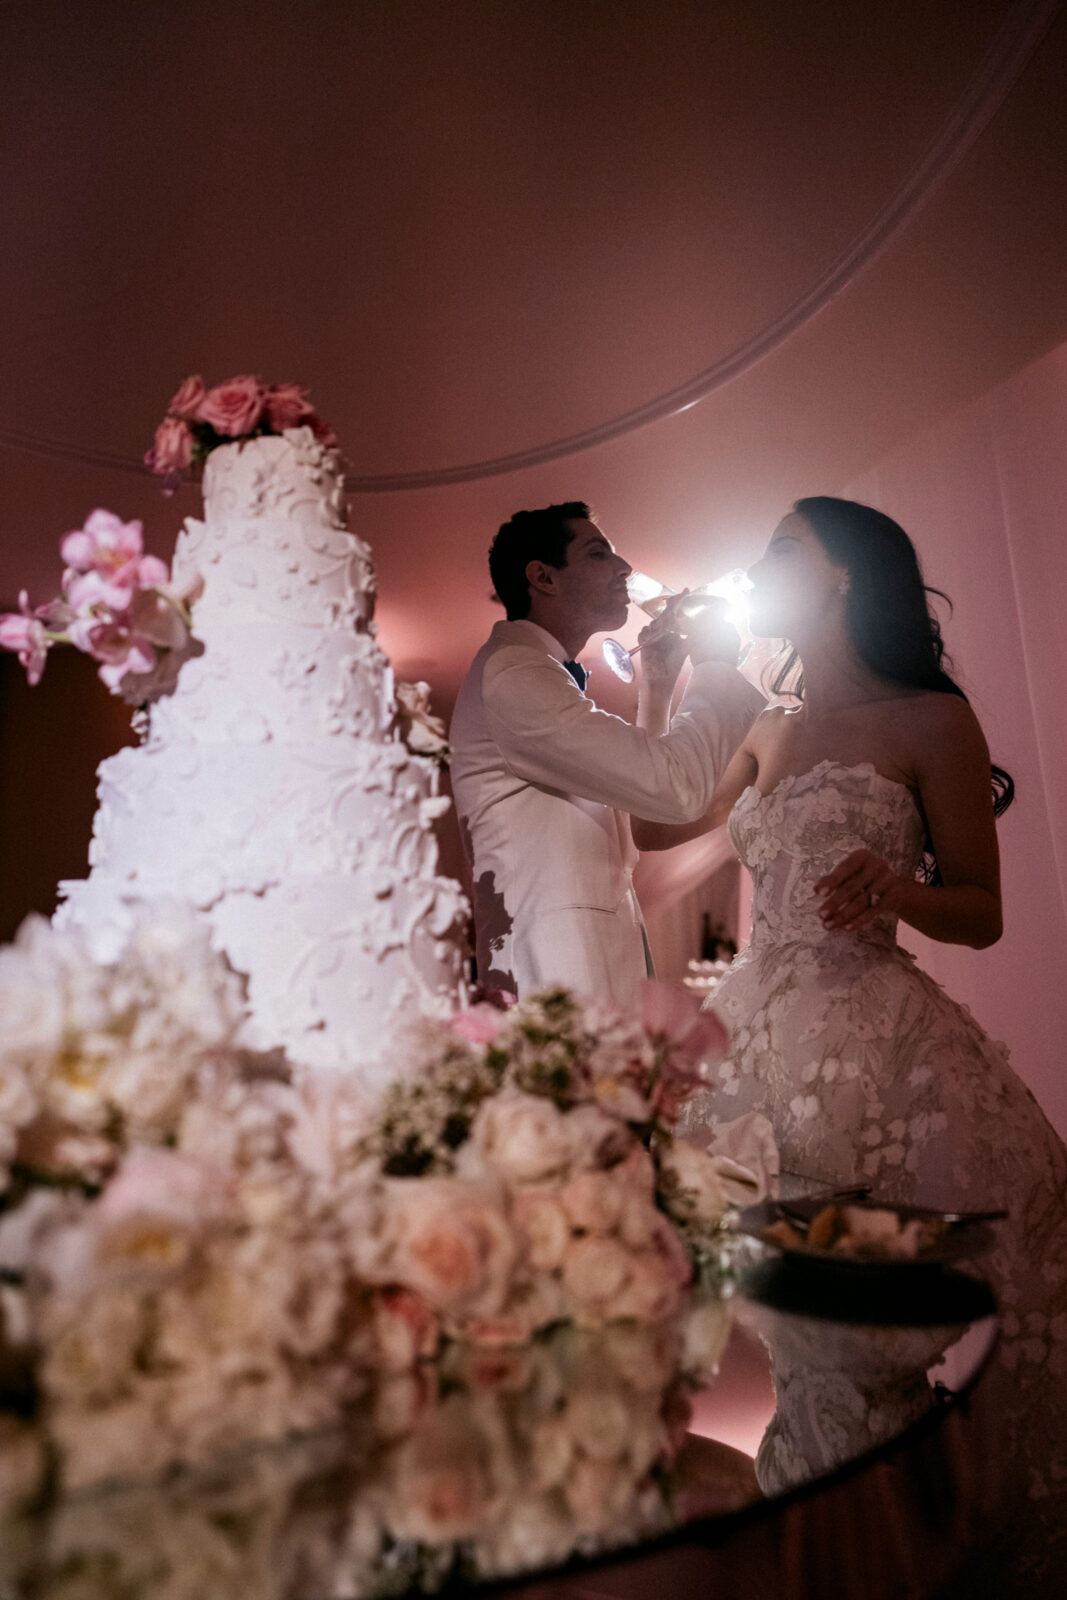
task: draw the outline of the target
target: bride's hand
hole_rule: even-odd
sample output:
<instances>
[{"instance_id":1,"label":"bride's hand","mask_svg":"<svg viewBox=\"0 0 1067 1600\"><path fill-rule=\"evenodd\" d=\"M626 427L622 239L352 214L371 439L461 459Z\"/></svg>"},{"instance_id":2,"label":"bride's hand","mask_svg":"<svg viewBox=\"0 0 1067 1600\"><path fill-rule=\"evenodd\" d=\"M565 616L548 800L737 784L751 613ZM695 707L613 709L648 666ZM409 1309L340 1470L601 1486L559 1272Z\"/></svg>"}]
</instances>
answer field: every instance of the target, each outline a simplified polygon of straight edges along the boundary
<instances>
[{"instance_id":1,"label":"bride's hand","mask_svg":"<svg viewBox=\"0 0 1067 1600\"><path fill-rule=\"evenodd\" d=\"M819 913L827 930L850 931L861 928L886 912L899 913L907 887L907 881L893 870L885 860L868 849L851 852L834 870L814 884L814 892L825 897Z\"/></svg>"}]
</instances>

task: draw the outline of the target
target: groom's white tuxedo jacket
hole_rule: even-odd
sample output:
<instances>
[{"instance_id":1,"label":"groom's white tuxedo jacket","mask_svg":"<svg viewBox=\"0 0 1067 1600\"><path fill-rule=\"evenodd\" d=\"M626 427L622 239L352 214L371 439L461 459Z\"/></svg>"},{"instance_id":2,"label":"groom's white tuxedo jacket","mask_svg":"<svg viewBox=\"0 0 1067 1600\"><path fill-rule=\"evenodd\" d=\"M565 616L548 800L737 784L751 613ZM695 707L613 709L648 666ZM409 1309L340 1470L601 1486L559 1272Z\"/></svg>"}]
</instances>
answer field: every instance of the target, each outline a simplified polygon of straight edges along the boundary
<instances>
[{"instance_id":1,"label":"groom's white tuxedo jacket","mask_svg":"<svg viewBox=\"0 0 1067 1600\"><path fill-rule=\"evenodd\" d=\"M670 823L691 821L706 811L718 778L764 701L733 668L712 662L696 667L668 733L660 738L594 706L564 667L565 650L547 631L527 620L499 622L476 657L458 695L451 727L453 789L464 845L472 871L479 979L522 996L556 983L633 1006L646 969L641 918L631 881L636 858L627 814Z\"/></svg>"}]
</instances>

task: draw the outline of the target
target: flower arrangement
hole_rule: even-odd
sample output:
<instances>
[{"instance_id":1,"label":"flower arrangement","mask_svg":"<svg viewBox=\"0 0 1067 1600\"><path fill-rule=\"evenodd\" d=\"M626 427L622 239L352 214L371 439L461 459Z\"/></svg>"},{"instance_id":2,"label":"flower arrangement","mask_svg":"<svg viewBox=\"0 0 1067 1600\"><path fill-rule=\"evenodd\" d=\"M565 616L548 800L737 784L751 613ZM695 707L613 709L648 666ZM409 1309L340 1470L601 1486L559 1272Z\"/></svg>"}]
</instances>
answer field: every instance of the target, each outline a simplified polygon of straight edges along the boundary
<instances>
[{"instance_id":1,"label":"flower arrangement","mask_svg":"<svg viewBox=\"0 0 1067 1600\"><path fill-rule=\"evenodd\" d=\"M397 682L394 689L395 708L394 725L396 733L412 753L425 756L441 768L448 768L450 754L445 723L431 709L430 699L431 691L427 683L421 681L415 683Z\"/></svg>"},{"instance_id":2,"label":"flower arrangement","mask_svg":"<svg viewBox=\"0 0 1067 1600\"><path fill-rule=\"evenodd\" d=\"M102 948L87 933L30 918L0 957L0 1389L25 1417L21 1457L70 1487L209 1461L234 1444L271 1442L336 1423L378 1383L417 1397L454 1347L491 1367L564 1325L591 1335L610 1328L656 1330L685 1312L694 1278L721 1263L727 1192L716 1157L675 1135L676 1112L726 1043L723 1028L678 985L646 985L643 1019L552 991L506 1010L482 1002L444 1022L424 1022L396 1046L410 1073L378 1097L342 1073L295 1075L283 1060L249 1054L239 1044L246 1011L242 982L211 947L208 927L185 907L130 909L125 929Z\"/></svg>"},{"instance_id":3,"label":"flower arrangement","mask_svg":"<svg viewBox=\"0 0 1067 1600\"><path fill-rule=\"evenodd\" d=\"M332 448L338 443L332 428L314 411L305 388L292 382L269 385L253 374L234 377L208 390L199 374L184 378L155 434L154 443L145 456L145 464L164 479L164 493L174 493L191 466L201 463L213 449L236 440L263 435L276 435L293 428L309 427L318 441Z\"/></svg>"},{"instance_id":4,"label":"flower arrangement","mask_svg":"<svg viewBox=\"0 0 1067 1600\"><path fill-rule=\"evenodd\" d=\"M450 1336L490 1345L520 1344L558 1320L592 1328L622 1317L655 1323L677 1312L694 1277L721 1264L727 1196L716 1156L679 1138L673 1129L681 1106L701 1085L707 1065L722 1057L728 1039L721 1023L677 983L646 982L642 1018L593 1003L583 1005L565 990L550 991L506 1010L482 1003L422 1033L422 1059L414 1074L386 1090L376 1126L364 1145L380 1173L372 1190L375 1225L354 1244L364 1280L414 1296L420 1317Z\"/></svg>"},{"instance_id":5,"label":"flower arrangement","mask_svg":"<svg viewBox=\"0 0 1067 1600\"><path fill-rule=\"evenodd\" d=\"M9 1014L0 1051L0 1370L47 1445L67 1487L209 1458L231 1443L275 1440L332 1422L364 1389L376 1363L373 1294L357 1280L348 1243L368 1222L353 1150L368 1121L357 1090L335 1079L296 1087L279 1064L243 1054L236 1039L246 1013L242 984L211 946L209 928L185 908L155 906L134 916L119 948L102 959L84 934L31 919L0 956L0 1002Z\"/></svg>"},{"instance_id":6,"label":"flower arrangement","mask_svg":"<svg viewBox=\"0 0 1067 1600\"><path fill-rule=\"evenodd\" d=\"M643 1327L618 1323L594 1332L561 1325L528 1348L492 1355L457 1346L430 1372L380 1383L343 1427L273 1449L219 1457L208 1472L179 1474L70 1498L51 1508L44 1527L5 1523L0 1541L0 1593L32 1593L41 1600L78 1596L158 1600L219 1593L220 1576L246 1600L268 1600L280 1594L389 1596L521 1575L581 1555L595 1555L665 1531L696 1511L740 1509L751 1497L735 1467L684 1447L690 1391L708 1372L706 1357L718 1352L729 1329L729 1306L709 1300L667 1325ZM32 1451L33 1435L15 1428L7 1442L10 1463Z\"/></svg>"},{"instance_id":7,"label":"flower arrangement","mask_svg":"<svg viewBox=\"0 0 1067 1600\"><path fill-rule=\"evenodd\" d=\"M172 588L166 563L144 552L141 521L123 522L115 513L100 508L92 512L81 529L68 533L60 543L64 569L60 597L33 609L24 590L20 596L20 612L0 615L0 647L17 653L32 686L40 682L51 647L70 643L100 663L99 676L113 693L118 693L132 705L142 705L172 690L182 663L202 648L192 636L190 608L203 589L199 577L185 589Z\"/></svg>"}]
</instances>

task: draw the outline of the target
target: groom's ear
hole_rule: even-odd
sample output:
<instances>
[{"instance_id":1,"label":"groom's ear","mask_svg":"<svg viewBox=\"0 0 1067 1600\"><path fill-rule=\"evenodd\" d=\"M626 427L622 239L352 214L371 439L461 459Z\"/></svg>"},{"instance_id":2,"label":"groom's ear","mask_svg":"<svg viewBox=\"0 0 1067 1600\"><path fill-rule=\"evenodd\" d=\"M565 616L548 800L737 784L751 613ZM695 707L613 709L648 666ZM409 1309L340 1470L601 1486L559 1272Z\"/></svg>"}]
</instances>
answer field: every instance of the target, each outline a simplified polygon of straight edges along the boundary
<instances>
[{"instance_id":1,"label":"groom's ear","mask_svg":"<svg viewBox=\"0 0 1067 1600\"><path fill-rule=\"evenodd\" d=\"M528 563L525 569L525 575L531 591L553 595L558 592L558 569L536 558Z\"/></svg>"}]
</instances>

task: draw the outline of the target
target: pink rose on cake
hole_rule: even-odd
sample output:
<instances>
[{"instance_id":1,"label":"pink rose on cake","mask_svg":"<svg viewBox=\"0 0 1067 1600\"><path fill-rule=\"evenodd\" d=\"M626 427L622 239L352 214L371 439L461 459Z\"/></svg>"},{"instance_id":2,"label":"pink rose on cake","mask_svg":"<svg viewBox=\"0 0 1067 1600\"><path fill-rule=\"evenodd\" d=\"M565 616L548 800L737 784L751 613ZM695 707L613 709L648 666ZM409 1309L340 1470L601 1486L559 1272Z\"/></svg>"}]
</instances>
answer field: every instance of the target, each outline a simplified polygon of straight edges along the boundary
<instances>
[{"instance_id":1,"label":"pink rose on cake","mask_svg":"<svg viewBox=\"0 0 1067 1600\"><path fill-rule=\"evenodd\" d=\"M199 418L201 406L207 393L202 377L198 375L192 375L184 379L178 390L172 398L168 408L168 414L170 418L188 422Z\"/></svg>"},{"instance_id":2,"label":"pink rose on cake","mask_svg":"<svg viewBox=\"0 0 1067 1600\"><path fill-rule=\"evenodd\" d=\"M315 415L305 387L290 382L270 386L264 394L264 410L272 431L278 432L299 426Z\"/></svg>"},{"instance_id":3,"label":"pink rose on cake","mask_svg":"<svg viewBox=\"0 0 1067 1600\"><path fill-rule=\"evenodd\" d=\"M207 392L198 408L198 419L209 424L218 433L231 438L252 434L263 413L265 394L264 386L259 378L251 375L244 375L226 381Z\"/></svg>"},{"instance_id":4,"label":"pink rose on cake","mask_svg":"<svg viewBox=\"0 0 1067 1600\"><path fill-rule=\"evenodd\" d=\"M214 448L251 437L279 435L290 429L308 428L320 444L331 449L338 443L331 427L315 410L305 387L290 381L271 385L255 374L241 374L207 389L200 374L187 376L169 403L167 415L157 430L153 446L145 455L145 464L164 480L164 493L173 493L188 469L203 461Z\"/></svg>"},{"instance_id":5,"label":"pink rose on cake","mask_svg":"<svg viewBox=\"0 0 1067 1600\"><path fill-rule=\"evenodd\" d=\"M153 447L146 453L145 463L154 473L178 480L193 461L194 438L185 422L168 416L157 428Z\"/></svg>"}]
</instances>

